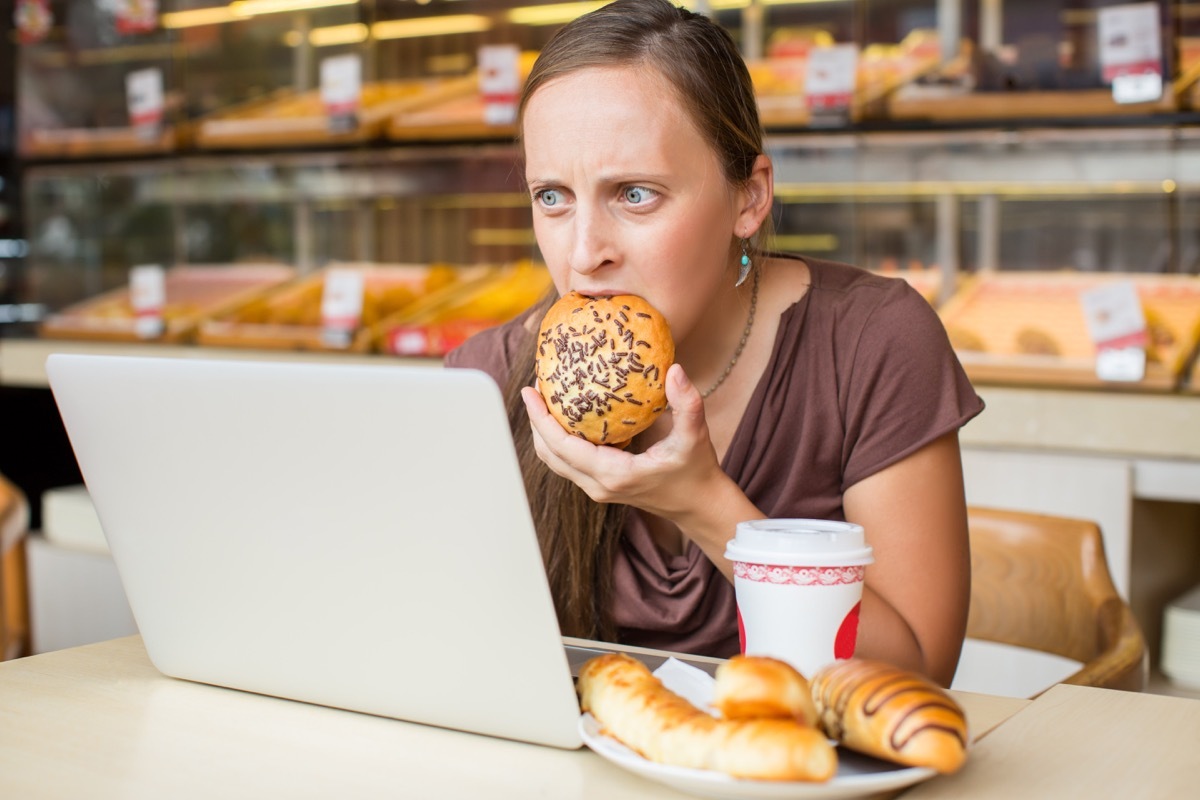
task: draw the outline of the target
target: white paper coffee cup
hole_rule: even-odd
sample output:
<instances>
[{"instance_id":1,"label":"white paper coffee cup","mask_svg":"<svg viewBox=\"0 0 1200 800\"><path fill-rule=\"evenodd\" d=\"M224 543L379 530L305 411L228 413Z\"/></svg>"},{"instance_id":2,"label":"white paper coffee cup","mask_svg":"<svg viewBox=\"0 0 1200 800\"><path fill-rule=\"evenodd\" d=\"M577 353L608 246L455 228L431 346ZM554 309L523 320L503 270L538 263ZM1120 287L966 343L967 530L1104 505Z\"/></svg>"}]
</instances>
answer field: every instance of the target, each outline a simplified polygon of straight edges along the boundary
<instances>
[{"instance_id":1,"label":"white paper coffee cup","mask_svg":"<svg viewBox=\"0 0 1200 800\"><path fill-rule=\"evenodd\" d=\"M874 561L871 547L866 544L862 526L853 523L804 519L769 519L738 523L735 538L728 543L725 555L733 564L741 649L746 654L772 656L787 661L808 678L823 666L853 656L856 645L859 612L866 566Z\"/></svg>"}]
</instances>

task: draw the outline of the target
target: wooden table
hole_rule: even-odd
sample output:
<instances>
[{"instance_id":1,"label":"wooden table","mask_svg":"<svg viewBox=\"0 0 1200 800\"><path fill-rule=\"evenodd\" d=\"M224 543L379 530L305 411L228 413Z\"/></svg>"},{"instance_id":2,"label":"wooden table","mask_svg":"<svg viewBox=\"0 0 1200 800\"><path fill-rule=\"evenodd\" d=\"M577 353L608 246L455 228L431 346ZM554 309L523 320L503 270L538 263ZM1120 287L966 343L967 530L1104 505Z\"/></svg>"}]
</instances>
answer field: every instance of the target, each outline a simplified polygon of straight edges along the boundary
<instances>
[{"instance_id":1,"label":"wooden table","mask_svg":"<svg viewBox=\"0 0 1200 800\"><path fill-rule=\"evenodd\" d=\"M550 798L558 800L577 798L683 798L682 794L613 766L588 750L567 751L468 734L176 680L160 675L149 662L139 636L0 663L0 798L173 798L374 798ZM1024 700L958 692L975 735L986 732L1029 704Z\"/></svg>"},{"instance_id":2,"label":"wooden table","mask_svg":"<svg viewBox=\"0 0 1200 800\"><path fill-rule=\"evenodd\" d=\"M0 797L11 798L322 798L334 797L505 798L682 798L681 794L623 771L587 750L567 751L506 741L165 678L149 663L139 636L0 663ZM966 766L957 775L935 778L904 793L902 799L959 798L1191 797L1200 767L1200 701L1059 685L1034 701L958 692L976 742Z\"/></svg>"}]
</instances>

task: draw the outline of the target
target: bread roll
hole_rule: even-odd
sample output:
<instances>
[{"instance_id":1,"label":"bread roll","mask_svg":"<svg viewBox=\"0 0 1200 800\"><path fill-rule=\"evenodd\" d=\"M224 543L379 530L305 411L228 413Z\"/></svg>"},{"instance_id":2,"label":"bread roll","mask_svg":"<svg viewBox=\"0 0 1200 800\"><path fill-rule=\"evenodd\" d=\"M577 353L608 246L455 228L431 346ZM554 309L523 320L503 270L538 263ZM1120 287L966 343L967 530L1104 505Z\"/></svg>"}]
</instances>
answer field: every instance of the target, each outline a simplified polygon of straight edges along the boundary
<instances>
[{"instance_id":1,"label":"bread roll","mask_svg":"<svg viewBox=\"0 0 1200 800\"><path fill-rule=\"evenodd\" d=\"M639 660L616 653L596 657L583 666L578 682L582 710L592 713L603 731L651 761L684 767L719 771L738 778L787 781L827 781L836 773L836 752L821 732L790 719L718 720L663 686Z\"/></svg>"},{"instance_id":2,"label":"bread roll","mask_svg":"<svg viewBox=\"0 0 1200 800\"><path fill-rule=\"evenodd\" d=\"M821 725L829 736L851 749L909 766L930 767L940 773L953 773L965 762L968 741L965 717L960 707L945 691L925 677L882 662L865 659L852 659L823 668L812 678L811 686Z\"/></svg>"},{"instance_id":3,"label":"bread roll","mask_svg":"<svg viewBox=\"0 0 1200 800\"><path fill-rule=\"evenodd\" d=\"M667 405L665 386L666 372L674 360L675 346L666 320L650 304L638 296L588 297L572 291L558 300L547 312L540 325L536 356L537 386L552 415L569 431L595 444L622 445L650 426Z\"/></svg>"},{"instance_id":4,"label":"bread roll","mask_svg":"<svg viewBox=\"0 0 1200 800\"><path fill-rule=\"evenodd\" d=\"M794 719L810 727L817 727L818 719L809 684L802 674L785 661L769 657L738 655L721 664L716 671L713 705L725 719L769 718Z\"/></svg>"}]
</instances>

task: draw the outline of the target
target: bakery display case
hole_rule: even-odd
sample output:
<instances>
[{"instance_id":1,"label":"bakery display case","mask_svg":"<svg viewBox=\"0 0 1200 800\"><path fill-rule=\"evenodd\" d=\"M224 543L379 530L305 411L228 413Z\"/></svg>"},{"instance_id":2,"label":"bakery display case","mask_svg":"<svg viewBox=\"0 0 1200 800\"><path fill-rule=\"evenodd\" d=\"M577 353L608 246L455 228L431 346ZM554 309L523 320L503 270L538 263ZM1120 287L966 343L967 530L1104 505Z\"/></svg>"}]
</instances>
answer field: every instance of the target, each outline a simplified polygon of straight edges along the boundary
<instances>
[{"instance_id":1,"label":"bakery display case","mask_svg":"<svg viewBox=\"0 0 1200 800\"><path fill-rule=\"evenodd\" d=\"M471 270L540 263L512 139L511 96L489 82L497 73L517 89L539 51L561 23L596 4L472 0L395 0L206 4L208 0L160 0L157 26L117 32L115 11L77 10L73 0L48 4L57 21L42 40L19 47L23 207L29 242L27 299L59 312L128 288L131 267L273 264L295 271L291 300L312 295L329 269L348 264L454 270L463 285L488 293ZM684 4L706 11L731 32L750 64L776 170L777 249L842 260L906 279L939 310L992 274L1168 277L1200 273L1200 137L1189 113L1200 67L1200 3L1178 0L1125 4L1096 0L880 0L803 3L710 0ZM212 346L319 348L320 325L281 327L252 307L211 315L196 337ZM1161 78L1164 89L1156 99L1114 98L1112 40L1145 36L1152 18L1158 57L1139 64ZM346 350L403 353L417 338L398 307L357 331ZM159 141L131 123L128 75L157 71L163 81ZM413 322L449 342L482 324L445 310ZM1183 352L1142 388L1184 385L1188 370ZM98 131L125 126L142 149L105 148ZM29 145L41 136L77 137L86 147L52 150ZM1141 20L1113 29L1110 8L1135 6ZM978 380L1039 382L1050 370L1033 377L980 370ZM517 292L532 293L544 271ZM339 106L348 80L353 102ZM428 338L423 353L443 347Z\"/></svg>"}]
</instances>

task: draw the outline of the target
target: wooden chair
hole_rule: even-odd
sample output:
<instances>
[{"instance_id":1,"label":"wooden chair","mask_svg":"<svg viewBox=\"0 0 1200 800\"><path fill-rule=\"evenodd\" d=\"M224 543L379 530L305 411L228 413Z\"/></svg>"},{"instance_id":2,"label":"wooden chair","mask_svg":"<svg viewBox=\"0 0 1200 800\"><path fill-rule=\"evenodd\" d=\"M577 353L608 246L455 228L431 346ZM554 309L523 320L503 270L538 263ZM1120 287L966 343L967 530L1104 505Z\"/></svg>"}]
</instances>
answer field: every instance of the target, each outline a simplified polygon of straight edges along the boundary
<instances>
[{"instance_id":1,"label":"wooden chair","mask_svg":"<svg viewBox=\"0 0 1200 800\"><path fill-rule=\"evenodd\" d=\"M1148 672L1148 654L1143 634L1127 602L1117 593L1110 574L1098 525L1089 521L1030 513L970 507L968 511L972 567L972 584L967 637L1028 648L1082 662L1081 668L1062 682L1071 684L1137 691L1144 689Z\"/></svg>"},{"instance_id":2,"label":"wooden chair","mask_svg":"<svg viewBox=\"0 0 1200 800\"><path fill-rule=\"evenodd\" d=\"M27 655L30 651L30 632L24 540L29 522L28 507L23 492L0 476L0 661Z\"/></svg>"}]
</instances>

